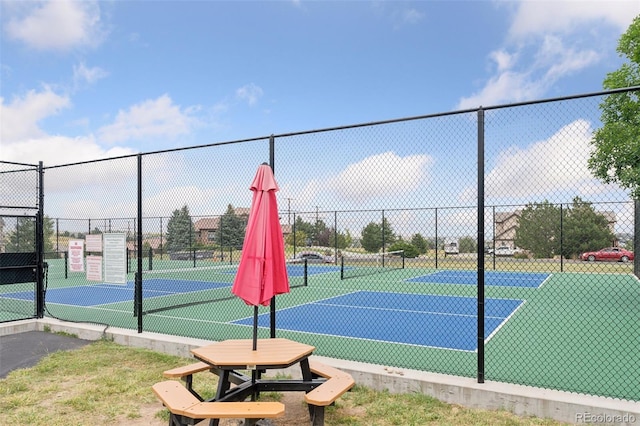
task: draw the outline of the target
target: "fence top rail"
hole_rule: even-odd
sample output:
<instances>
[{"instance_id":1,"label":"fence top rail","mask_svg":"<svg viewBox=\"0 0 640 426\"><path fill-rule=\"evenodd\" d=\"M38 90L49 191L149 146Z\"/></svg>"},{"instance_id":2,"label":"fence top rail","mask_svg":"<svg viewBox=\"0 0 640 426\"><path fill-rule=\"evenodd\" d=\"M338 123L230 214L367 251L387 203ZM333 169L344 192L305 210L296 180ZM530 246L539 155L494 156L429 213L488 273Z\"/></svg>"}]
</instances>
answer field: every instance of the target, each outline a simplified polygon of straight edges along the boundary
<instances>
[{"instance_id":1,"label":"fence top rail","mask_svg":"<svg viewBox=\"0 0 640 426\"><path fill-rule=\"evenodd\" d=\"M32 164L26 163L22 163L6 161L0 161L0 164L6 164L22 166L30 167L36 169L40 166ZM26 169L30 171L33 169Z\"/></svg>"},{"instance_id":2,"label":"fence top rail","mask_svg":"<svg viewBox=\"0 0 640 426\"><path fill-rule=\"evenodd\" d=\"M504 104L453 111L436 113L392 119L331 127L302 131L274 134L264 136L198 145L126 155L85 161L44 167L44 169L50 169L120 159L131 158L140 156L182 151L186 150L243 143L250 142L270 140L273 138L280 138L327 132L396 123L431 118L440 117L491 110L546 103L591 97L611 95L620 93L640 91L640 86L632 86L630 87L558 97L529 101L525 101L517 103ZM23 165L30 166L28 163Z\"/></svg>"}]
</instances>

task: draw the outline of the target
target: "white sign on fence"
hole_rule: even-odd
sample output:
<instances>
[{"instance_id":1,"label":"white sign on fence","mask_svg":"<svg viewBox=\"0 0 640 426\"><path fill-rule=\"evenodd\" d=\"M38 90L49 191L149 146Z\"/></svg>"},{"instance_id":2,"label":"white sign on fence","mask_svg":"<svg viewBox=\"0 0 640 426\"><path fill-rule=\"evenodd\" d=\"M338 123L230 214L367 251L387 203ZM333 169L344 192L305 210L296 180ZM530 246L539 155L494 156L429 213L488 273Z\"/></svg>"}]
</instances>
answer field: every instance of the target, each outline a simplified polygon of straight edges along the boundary
<instances>
[{"instance_id":1,"label":"white sign on fence","mask_svg":"<svg viewBox=\"0 0 640 426\"><path fill-rule=\"evenodd\" d=\"M68 268L70 272L84 272L84 240L69 240L68 251Z\"/></svg>"},{"instance_id":2,"label":"white sign on fence","mask_svg":"<svg viewBox=\"0 0 640 426\"><path fill-rule=\"evenodd\" d=\"M88 281L102 281L102 256L86 256L86 277Z\"/></svg>"},{"instance_id":3,"label":"white sign on fence","mask_svg":"<svg viewBox=\"0 0 640 426\"><path fill-rule=\"evenodd\" d=\"M125 233L105 233L103 236L104 275L104 281L110 283L126 285L127 281L126 254L126 238Z\"/></svg>"}]
</instances>

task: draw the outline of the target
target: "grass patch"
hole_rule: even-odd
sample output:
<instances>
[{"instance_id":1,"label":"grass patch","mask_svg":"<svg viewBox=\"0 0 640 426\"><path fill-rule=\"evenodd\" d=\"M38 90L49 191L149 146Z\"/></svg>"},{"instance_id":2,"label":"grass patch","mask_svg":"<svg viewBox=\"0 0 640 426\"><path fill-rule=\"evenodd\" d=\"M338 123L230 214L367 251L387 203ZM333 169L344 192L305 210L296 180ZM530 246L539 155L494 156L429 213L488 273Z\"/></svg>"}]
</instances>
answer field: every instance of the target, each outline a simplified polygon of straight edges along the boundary
<instances>
[{"instance_id":1,"label":"grass patch","mask_svg":"<svg viewBox=\"0 0 640 426\"><path fill-rule=\"evenodd\" d=\"M0 380L0 410L4 424L37 426L42 425L86 425L107 424L161 425L168 421L168 412L162 408L150 389L153 383L163 380L162 371L193 362L193 360L163 354L143 349L127 347L102 339L75 350L52 353L41 360L35 367L13 371L4 379ZM358 386L339 399L334 407L326 407L326 425L561 425L555 421L533 418L521 418L505 411L474 410L447 404L421 394L391 394L387 392L378 392ZM215 375L203 373L194 378L194 387L205 396L211 396L215 392L217 380ZM302 424L308 414L303 402L287 402L287 413L296 410L301 413ZM263 399L281 400L282 393L264 393ZM293 425L297 421L274 419L275 425Z\"/></svg>"}]
</instances>

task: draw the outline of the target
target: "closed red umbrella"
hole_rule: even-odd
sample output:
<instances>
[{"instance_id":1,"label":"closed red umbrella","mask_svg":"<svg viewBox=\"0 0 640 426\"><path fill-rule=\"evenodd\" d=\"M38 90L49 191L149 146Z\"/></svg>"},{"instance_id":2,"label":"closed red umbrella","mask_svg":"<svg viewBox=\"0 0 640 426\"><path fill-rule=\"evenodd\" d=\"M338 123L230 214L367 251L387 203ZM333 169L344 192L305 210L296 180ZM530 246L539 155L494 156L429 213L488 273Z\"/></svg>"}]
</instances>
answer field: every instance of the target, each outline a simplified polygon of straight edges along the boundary
<instances>
[{"instance_id":1,"label":"closed red umbrella","mask_svg":"<svg viewBox=\"0 0 640 426\"><path fill-rule=\"evenodd\" d=\"M253 193L253 197L239 266L232 288L232 293L244 300L246 304L254 306L254 350L256 349L257 335L257 317L258 305L267 306L275 295L289 292L289 285L285 259L284 242L277 206L276 193L279 189L270 166L264 162L258 169L250 188Z\"/></svg>"}]
</instances>

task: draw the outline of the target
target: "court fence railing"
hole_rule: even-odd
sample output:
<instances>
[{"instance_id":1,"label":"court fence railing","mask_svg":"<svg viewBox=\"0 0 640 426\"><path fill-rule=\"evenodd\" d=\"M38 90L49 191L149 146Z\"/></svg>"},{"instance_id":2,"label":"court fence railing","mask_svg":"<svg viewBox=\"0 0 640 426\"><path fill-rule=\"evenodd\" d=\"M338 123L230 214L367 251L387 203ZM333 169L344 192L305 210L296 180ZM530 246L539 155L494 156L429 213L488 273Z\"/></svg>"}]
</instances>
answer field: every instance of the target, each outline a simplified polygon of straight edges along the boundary
<instances>
[{"instance_id":1,"label":"court fence railing","mask_svg":"<svg viewBox=\"0 0 640 426\"><path fill-rule=\"evenodd\" d=\"M225 269L239 259L249 203L248 182L256 166L268 160L280 184L280 214L288 258L309 250L332 258L328 265L313 265L305 289L277 299L284 308L310 303L299 322L312 328L316 306L311 301L362 291L383 295L411 294L427 303L428 295L450 295L448 310L437 317L439 321L472 300L476 312L462 329L441 330L472 342L473 350L393 342L396 323L378 323L390 340L287 329L277 332L315 345L320 355L476 378L482 384L486 379L640 401L640 362L637 356L638 281L640 259L605 263L581 260L580 253L610 246L635 252L640 245L638 200L614 185L604 185L588 173L589 144L599 123L601 103L610 96L638 96L639 87L581 95L266 136L59 165L36 166L40 193L32 193L27 205L43 211L32 216L40 223L33 241L44 271L45 252L65 253L69 241L100 233L123 233L128 251L128 285L118 290L132 290L136 297L95 304L96 283L89 283L81 273L68 274L64 255L47 256L47 277L42 271L35 281L35 315L209 339L240 338L246 331L237 320L237 301L224 296L234 275ZM176 308L156 314L137 314L146 312L145 276L166 269L178 284L212 281L220 285L197 294L176 296ZM339 280L339 272L315 273L322 267L338 266L342 257L360 253L382 253L402 250L404 267L363 279ZM486 285L485 272L493 270L505 273L544 272L550 277L537 287ZM408 281L436 270L475 271L474 285ZM524 301L495 328L485 306L506 299ZM428 335L436 325L417 321L403 325L415 336ZM203 297L195 309L184 306L180 300ZM444 243L455 241L458 253L446 253ZM74 294L66 302L60 289ZM335 316L334 323L354 320ZM7 230L3 242L17 231Z\"/></svg>"}]
</instances>

